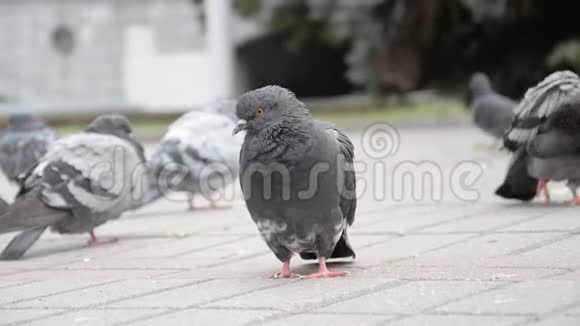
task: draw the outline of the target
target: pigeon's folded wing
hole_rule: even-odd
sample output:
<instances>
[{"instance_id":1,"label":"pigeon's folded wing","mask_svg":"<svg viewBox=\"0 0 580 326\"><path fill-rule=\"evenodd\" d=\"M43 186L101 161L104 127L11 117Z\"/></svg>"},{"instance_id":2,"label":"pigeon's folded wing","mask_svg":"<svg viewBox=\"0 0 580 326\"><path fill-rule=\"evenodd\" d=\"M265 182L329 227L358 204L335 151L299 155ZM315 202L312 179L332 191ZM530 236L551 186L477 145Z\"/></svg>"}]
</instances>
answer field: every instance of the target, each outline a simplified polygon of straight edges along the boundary
<instances>
[{"instance_id":1,"label":"pigeon's folded wing","mask_svg":"<svg viewBox=\"0 0 580 326\"><path fill-rule=\"evenodd\" d=\"M530 155L534 157L547 159L548 158L553 158L580 154L580 141L569 135L554 131L549 133L538 135L528 144L527 148Z\"/></svg>"},{"instance_id":2,"label":"pigeon's folded wing","mask_svg":"<svg viewBox=\"0 0 580 326\"><path fill-rule=\"evenodd\" d=\"M348 137L342 132L334 127L330 126L326 129L337 141L340 153L344 159L343 173L344 180L340 205L343 215L349 226L354 223L356 207L357 203L356 198L356 177L353 164L354 160L354 146Z\"/></svg>"},{"instance_id":3,"label":"pigeon's folded wing","mask_svg":"<svg viewBox=\"0 0 580 326\"><path fill-rule=\"evenodd\" d=\"M209 164L218 163L225 164L226 167L236 172L237 168L239 151L243 140L239 135L233 136L231 132L235 126L233 122L224 116L210 113L193 111L180 118L169 128L168 132L164 138L164 142L170 142L177 143L181 153L183 153L183 158L184 162L195 175L199 174L203 168Z\"/></svg>"},{"instance_id":4,"label":"pigeon's folded wing","mask_svg":"<svg viewBox=\"0 0 580 326\"><path fill-rule=\"evenodd\" d=\"M70 209L79 213L108 211L112 205L116 205L118 199L124 199L131 188L132 174L136 171L141 163L139 154L129 143L115 136L98 134L83 134L64 138L54 144L51 149L26 180L25 187L30 188L37 186L42 186L42 201L51 208Z\"/></svg>"},{"instance_id":5,"label":"pigeon's folded wing","mask_svg":"<svg viewBox=\"0 0 580 326\"><path fill-rule=\"evenodd\" d=\"M554 112L560 108L567 102L580 92L580 78L572 72L568 71L562 71L551 74L536 86L527 91L524 98L520 103L516 109L516 114L511 127L506 134L504 138L504 144L507 149L514 151L522 145L526 144L533 139L536 134L541 123Z\"/></svg>"}]
</instances>

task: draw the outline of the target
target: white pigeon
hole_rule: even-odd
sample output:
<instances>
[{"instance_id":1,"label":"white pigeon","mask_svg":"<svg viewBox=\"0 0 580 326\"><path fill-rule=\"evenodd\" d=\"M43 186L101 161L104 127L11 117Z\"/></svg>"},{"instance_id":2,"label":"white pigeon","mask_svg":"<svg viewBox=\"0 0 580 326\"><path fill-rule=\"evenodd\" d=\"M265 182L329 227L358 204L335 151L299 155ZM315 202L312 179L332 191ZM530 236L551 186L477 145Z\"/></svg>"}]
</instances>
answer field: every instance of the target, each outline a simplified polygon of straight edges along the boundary
<instances>
[{"instance_id":1,"label":"white pigeon","mask_svg":"<svg viewBox=\"0 0 580 326\"><path fill-rule=\"evenodd\" d=\"M201 110L188 112L170 125L157 150L149 161L150 179L149 188L143 201L143 205L151 203L173 192L185 192L188 196L189 209L194 210L193 198L198 193L210 201L212 208L218 207L217 202L214 196L235 180L239 170L239 154L243 140L243 136L231 134L235 126L234 119L236 102L228 100L219 100L208 105Z\"/></svg>"}]
</instances>

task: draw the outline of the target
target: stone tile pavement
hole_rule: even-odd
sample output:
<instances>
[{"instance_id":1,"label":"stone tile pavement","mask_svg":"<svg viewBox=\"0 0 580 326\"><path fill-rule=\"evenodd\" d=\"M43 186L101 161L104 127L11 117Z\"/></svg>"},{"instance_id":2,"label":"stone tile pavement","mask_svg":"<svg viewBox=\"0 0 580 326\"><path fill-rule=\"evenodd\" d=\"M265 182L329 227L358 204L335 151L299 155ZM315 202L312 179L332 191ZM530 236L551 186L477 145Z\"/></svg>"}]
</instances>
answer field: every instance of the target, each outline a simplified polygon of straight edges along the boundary
<instances>
[{"instance_id":1,"label":"stone tile pavement","mask_svg":"<svg viewBox=\"0 0 580 326\"><path fill-rule=\"evenodd\" d=\"M258 236L238 194L230 209L210 210L202 207L194 212L187 212L185 202L167 200L108 224L97 230L101 236L117 236L122 240L114 245L92 248L86 246L87 236L45 235L20 262L0 262L0 325L204 325L209 323L228 325L388 325L401 326L430 325L539 325L580 325L580 217L577 210L562 202L569 196L562 185L550 185L558 203L548 205L540 201L525 205L502 201L492 195L503 174L508 157L485 149L492 142L467 126L452 129L438 128L402 129L397 136L400 146L387 157L380 157L365 145L361 131L350 133L357 146L361 183L358 215L351 237L358 256L356 260L333 263L330 268L348 270L353 274L348 278L320 280L270 280L263 277L278 270L280 265ZM310 273L317 265L295 259L293 265L298 272ZM0 191L3 196L12 196L14 189L4 185ZM0 236L0 246L8 243L10 235Z\"/></svg>"}]
</instances>

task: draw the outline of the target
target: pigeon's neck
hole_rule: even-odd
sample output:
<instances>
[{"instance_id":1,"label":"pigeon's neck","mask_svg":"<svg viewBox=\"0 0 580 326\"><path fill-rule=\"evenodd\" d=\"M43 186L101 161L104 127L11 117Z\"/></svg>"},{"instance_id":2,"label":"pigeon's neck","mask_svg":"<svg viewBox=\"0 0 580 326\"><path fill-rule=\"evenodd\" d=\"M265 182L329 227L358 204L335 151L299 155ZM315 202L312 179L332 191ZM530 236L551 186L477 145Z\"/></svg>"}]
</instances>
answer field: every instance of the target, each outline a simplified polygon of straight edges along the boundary
<instances>
[{"instance_id":1,"label":"pigeon's neck","mask_svg":"<svg viewBox=\"0 0 580 326\"><path fill-rule=\"evenodd\" d=\"M490 94L494 92L493 88L489 85L484 85L486 86L481 85L480 86L475 88L472 92L473 92L474 97L478 97L483 96Z\"/></svg>"},{"instance_id":2,"label":"pigeon's neck","mask_svg":"<svg viewBox=\"0 0 580 326\"><path fill-rule=\"evenodd\" d=\"M271 161L289 161L301 157L300 153L306 153L312 146L312 130L313 126L311 121L302 121L298 122L283 122L279 124L263 130L257 135L253 137L252 146L256 154L255 159Z\"/></svg>"}]
</instances>

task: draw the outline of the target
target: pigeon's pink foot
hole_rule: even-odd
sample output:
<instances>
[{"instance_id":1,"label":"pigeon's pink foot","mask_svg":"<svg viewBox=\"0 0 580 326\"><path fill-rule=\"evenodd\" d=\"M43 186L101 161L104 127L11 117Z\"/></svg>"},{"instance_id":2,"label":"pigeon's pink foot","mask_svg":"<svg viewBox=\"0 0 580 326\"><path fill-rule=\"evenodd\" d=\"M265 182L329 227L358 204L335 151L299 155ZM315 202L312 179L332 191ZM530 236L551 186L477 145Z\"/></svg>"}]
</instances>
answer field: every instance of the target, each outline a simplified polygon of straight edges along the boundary
<instances>
[{"instance_id":1,"label":"pigeon's pink foot","mask_svg":"<svg viewBox=\"0 0 580 326\"><path fill-rule=\"evenodd\" d=\"M281 272L275 273L269 276L268 278L272 279L289 278L296 278L301 277L301 275L296 273L291 272L290 267L290 259L285 262L284 263Z\"/></svg>"},{"instance_id":2,"label":"pigeon's pink foot","mask_svg":"<svg viewBox=\"0 0 580 326\"><path fill-rule=\"evenodd\" d=\"M570 206L580 206L580 196L575 196L572 200L570 204L572 205Z\"/></svg>"},{"instance_id":3,"label":"pigeon's pink foot","mask_svg":"<svg viewBox=\"0 0 580 326\"><path fill-rule=\"evenodd\" d=\"M210 208L213 209L222 209L231 208L231 205L229 204L217 201L210 201Z\"/></svg>"},{"instance_id":4,"label":"pigeon's pink foot","mask_svg":"<svg viewBox=\"0 0 580 326\"><path fill-rule=\"evenodd\" d=\"M550 202L551 200L551 198L547 184L548 184L548 182L543 180L541 180L538 182L536 194L540 196L543 192L546 202Z\"/></svg>"},{"instance_id":5,"label":"pigeon's pink foot","mask_svg":"<svg viewBox=\"0 0 580 326\"><path fill-rule=\"evenodd\" d=\"M88 242L88 245L91 246L97 246L110 244L118 242L119 239L117 238L113 238L101 239L97 238L93 231L91 231L90 234L90 238Z\"/></svg>"},{"instance_id":6,"label":"pigeon's pink foot","mask_svg":"<svg viewBox=\"0 0 580 326\"><path fill-rule=\"evenodd\" d=\"M302 278L306 279L327 278L342 277L347 276L351 273L344 271L332 272L328 270L326 265L325 258L320 256L319 261L319 272L304 276Z\"/></svg>"}]
</instances>

